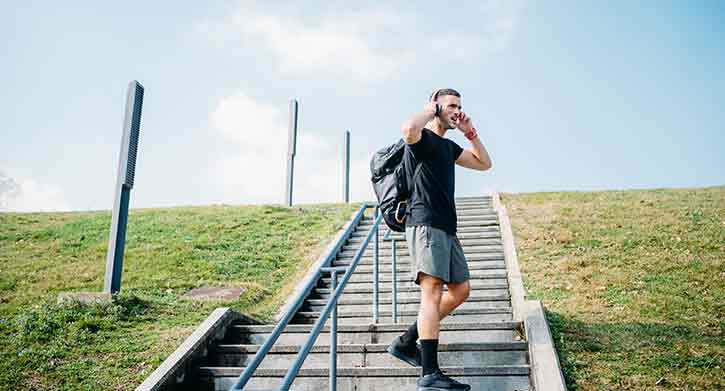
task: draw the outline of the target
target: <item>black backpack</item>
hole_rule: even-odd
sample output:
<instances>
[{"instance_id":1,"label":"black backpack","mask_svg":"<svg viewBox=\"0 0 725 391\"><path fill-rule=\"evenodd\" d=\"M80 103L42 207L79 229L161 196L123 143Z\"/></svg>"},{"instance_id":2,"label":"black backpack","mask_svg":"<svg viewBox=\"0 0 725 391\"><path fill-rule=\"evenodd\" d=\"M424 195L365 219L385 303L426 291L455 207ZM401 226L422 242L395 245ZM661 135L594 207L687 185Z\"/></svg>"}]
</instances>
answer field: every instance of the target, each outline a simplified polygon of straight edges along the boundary
<instances>
[{"instance_id":1,"label":"black backpack","mask_svg":"<svg viewBox=\"0 0 725 391\"><path fill-rule=\"evenodd\" d=\"M404 232L407 202L411 194L409 183L404 165L403 158L406 144L402 138L398 142L379 150L373 154L370 164L372 185L376 195L380 211L388 227L392 230L398 232Z\"/></svg>"}]
</instances>

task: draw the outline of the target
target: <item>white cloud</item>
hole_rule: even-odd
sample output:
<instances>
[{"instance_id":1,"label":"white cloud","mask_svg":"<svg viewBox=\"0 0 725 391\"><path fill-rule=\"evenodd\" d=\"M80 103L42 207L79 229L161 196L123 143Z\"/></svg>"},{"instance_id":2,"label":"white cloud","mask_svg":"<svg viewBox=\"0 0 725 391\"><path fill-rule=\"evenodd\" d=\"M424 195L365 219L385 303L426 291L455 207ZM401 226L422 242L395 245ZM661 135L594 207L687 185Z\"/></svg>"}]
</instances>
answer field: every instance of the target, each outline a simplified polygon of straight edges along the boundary
<instances>
[{"instance_id":1,"label":"white cloud","mask_svg":"<svg viewBox=\"0 0 725 391\"><path fill-rule=\"evenodd\" d=\"M366 82L387 78L399 69L404 58L400 53L387 53L374 47L367 32L373 31L382 24L390 23L388 19L378 17L374 14L323 16L313 21L304 21L299 18L265 11L253 5L245 5L232 17L231 21L246 44L261 44L273 54L277 61L278 70L284 74L306 75L313 73Z\"/></svg>"},{"instance_id":2,"label":"white cloud","mask_svg":"<svg viewBox=\"0 0 725 391\"><path fill-rule=\"evenodd\" d=\"M345 27L345 23L325 21L316 26L303 24L293 19L285 19L268 15L245 15L245 20L238 24L243 35L252 39L265 42L278 59L279 71L289 74L300 74L317 73L321 71L331 73L336 76L350 77L356 80L365 81L389 77L400 65L400 61L392 56L374 50L360 33Z\"/></svg>"},{"instance_id":3,"label":"white cloud","mask_svg":"<svg viewBox=\"0 0 725 391\"><path fill-rule=\"evenodd\" d=\"M9 212L27 212L50 211L66 211L70 210L69 205L61 188L55 185L39 183L38 181L28 178L13 178L0 171L0 211Z\"/></svg>"},{"instance_id":4,"label":"white cloud","mask_svg":"<svg viewBox=\"0 0 725 391\"><path fill-rule=\"evenodd\" d=\"M354 7L326 3L322 6L309 5L308 9L316 9L311 16L307 9L295 3L276 4L272 6L262 3L242 2L232 15L221 21L203 21L198 24L199 30L209 36L213 43L222 47L225 36L233 49L244 50L251 60L259 63L266 53L272 55L277 71L284 75L318 76L350 82L365 83L383 82L421 65L422 61L440 60L441 64L457 61L477 62L509 46L523 7L523 0L491 0L438 8L433 12L421 12L422 4L396 5L395 9L387 4L365 9L359 2ZM475 18L477 23L460 23L461 15Z\"/></svg>"},{"instance_id":5,"label":"white cloud","mask_svg":"<svg viewBox=\"0 0 725 391\"><path fill-rule=\"evenodd\" d=\"M286 177L287 127L286 111L273 105L261 103L242 92L220 100L210 119L212 128L224 140L236 148L235 152L220 156L210 167L210 175L219 179L219 184L222 188L223 202L236 204L243 203L283 203ZM320 135L306 130L300 120L295 168L293 199L294 203L337 202L341 200L341 181L342 163L341 150ZM370 200L373 196L369 186L356 187L357 182L367 182L367 161L351 161L351 200Z\"/></svg>"}]
</instances>

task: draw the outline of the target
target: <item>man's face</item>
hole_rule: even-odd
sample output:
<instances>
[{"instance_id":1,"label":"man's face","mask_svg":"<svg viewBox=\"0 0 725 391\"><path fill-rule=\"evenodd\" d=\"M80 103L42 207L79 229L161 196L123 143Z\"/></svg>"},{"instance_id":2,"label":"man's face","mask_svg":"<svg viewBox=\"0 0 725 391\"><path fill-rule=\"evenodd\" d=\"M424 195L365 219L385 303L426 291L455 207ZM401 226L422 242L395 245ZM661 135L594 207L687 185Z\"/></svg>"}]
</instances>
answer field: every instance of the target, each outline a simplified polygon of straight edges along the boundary
<instances>
[{"instance_id":1,"label":"man's face","mask_svg":"<svg viewBox=\"0 0 725 391\"><path fill-rule=\"evenodd\" d=\"M439 117L440 120L445 129L451 129L456 128L458 122L458 118L461 111L461 100L459 97L452 95L446 95L438 98L438 103L441 105L442 109L441 113Z\"/></svg>"}]
</instances>

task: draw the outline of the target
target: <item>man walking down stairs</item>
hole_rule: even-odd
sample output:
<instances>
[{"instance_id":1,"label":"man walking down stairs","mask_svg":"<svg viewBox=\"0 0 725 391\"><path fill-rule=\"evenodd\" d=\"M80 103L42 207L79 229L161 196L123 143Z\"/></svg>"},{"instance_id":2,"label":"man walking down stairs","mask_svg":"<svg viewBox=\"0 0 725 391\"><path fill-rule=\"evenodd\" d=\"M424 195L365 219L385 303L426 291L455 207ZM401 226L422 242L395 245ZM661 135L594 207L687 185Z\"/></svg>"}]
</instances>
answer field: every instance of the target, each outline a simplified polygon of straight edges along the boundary
<instances>
[{"instance_id":1,"label":"man walking down stairs","mask_svg":"<svg viewBox=\"0 0 725 391\"><path fill-rule=\"evenodd\" d=\"M421 289L421 298L418 318L401 337L395 339L388 349L390 354L416 367L422 367L422 374L418 382L418 391L469 390L470 386L459 382L442 373L438 364L438 353L440 321L466 300L470 294L469 270L461 244L456 235L457 225L456 207L454 203L455 179L455 164L483 171L491 167L490 158L477 136L471 120L461 109L461 96L457 91L450 89L436 90L422 113L414 115L402 125L401 129L406 146L403 157L403 164L411 184L412 191L406 212L406 224L405 235L413 266L411 278ZM472 147L465 151L453 141L444 137L448 129L460 129L471 142ZM416 346L416 341L420 337L420 350ZM448 290L443 294L444 283Z\"/></svg>"}]
</instances>

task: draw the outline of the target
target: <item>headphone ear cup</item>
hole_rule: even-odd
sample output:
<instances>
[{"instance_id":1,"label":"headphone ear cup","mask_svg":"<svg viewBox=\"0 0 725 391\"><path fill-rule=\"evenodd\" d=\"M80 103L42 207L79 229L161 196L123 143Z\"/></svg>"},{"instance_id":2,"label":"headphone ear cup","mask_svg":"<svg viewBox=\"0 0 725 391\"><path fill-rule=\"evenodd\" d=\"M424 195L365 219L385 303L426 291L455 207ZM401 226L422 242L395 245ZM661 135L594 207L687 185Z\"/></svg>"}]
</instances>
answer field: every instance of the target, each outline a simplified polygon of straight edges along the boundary
<instances>
[{"instance_id":1,"label":"headphone ear cup","mask_svg":"<svg viewBox=\"0 0 725 391\"><path fill-rule=\"evenodd\" d=\"M440 89L436 89L431 96L430 100L433 101L437 101L438 95L440 91Z\"/></svg>"}]
</instances>

